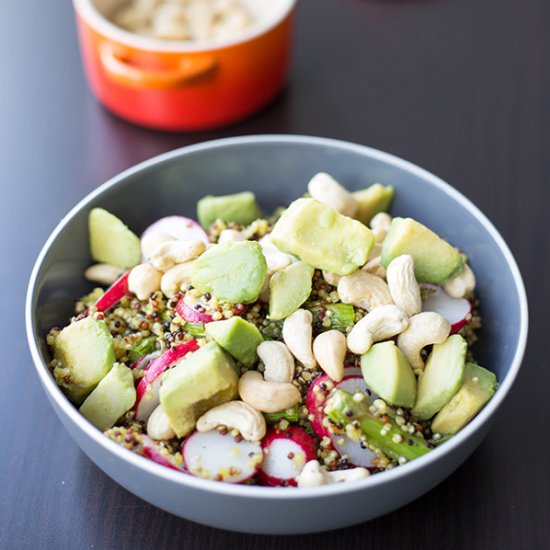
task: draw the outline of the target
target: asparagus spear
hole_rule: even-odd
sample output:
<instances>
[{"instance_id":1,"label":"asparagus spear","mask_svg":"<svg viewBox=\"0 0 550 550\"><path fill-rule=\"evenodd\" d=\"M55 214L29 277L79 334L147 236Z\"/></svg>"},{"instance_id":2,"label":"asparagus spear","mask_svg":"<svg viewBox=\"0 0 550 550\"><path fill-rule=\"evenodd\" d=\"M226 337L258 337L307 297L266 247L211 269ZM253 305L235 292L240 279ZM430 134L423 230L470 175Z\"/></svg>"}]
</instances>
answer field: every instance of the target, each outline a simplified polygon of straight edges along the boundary
<instances>
[{"instance_id":1,"label":"asparagus spear","mask_svg":"<svg viewBox=\"0 0 550 550\"><path fill-rule=\"evenodd\" d=\"M136 361L143 356L155 351L156 336L152 336L144 338L130 349L128 353L128 357L132 363Z\"/></svg>"},{"instance_id":2,"label":"asparagus spear","mask_svg":"<svg viewBox=\"0 0 550 550\"><path fill-rule=\"evenodd\" d=\"M334 304L328 304L323 307L327 310L331 312L331 329L341 330L353 325L355 322L355 311L353 305L349 304L338 303ZM319 314L321 310L321 306L316 305L308 308L311 312L314 320L319 319Z\"/></svg>"},{"instance_id":3,"label":"asparagus spear","mask_svg":"<svg viewBox=\"0 0 550 550\"><path fill-rule=\"evenodd\" d=\"M264 413L264 416L268 424L275 424L281 420L284 419L291 423L298 422L299 418L299 409L298 405L294 405L294 406L288 409L281 411L273 413Z\"/></svg>"},{"instance_id":4,"label":"asparagus spear","mask_svg":"<svg viewBox=\"0 0 550 550\"><path fill-rule=\"evenodd\" d=\"M388 458L397 461L402 457L407 460L412 460L430 451L430 445L421 437L403 432L391 417L387 417L387 422L369 412L367 403L355 401L350 393L340 389L335 389L330 395L324 410L326 415L336 424L344 427L353 420L357 420L361 430L366 437L369 444L380 449Z\"/></svg>"}]
</instances>

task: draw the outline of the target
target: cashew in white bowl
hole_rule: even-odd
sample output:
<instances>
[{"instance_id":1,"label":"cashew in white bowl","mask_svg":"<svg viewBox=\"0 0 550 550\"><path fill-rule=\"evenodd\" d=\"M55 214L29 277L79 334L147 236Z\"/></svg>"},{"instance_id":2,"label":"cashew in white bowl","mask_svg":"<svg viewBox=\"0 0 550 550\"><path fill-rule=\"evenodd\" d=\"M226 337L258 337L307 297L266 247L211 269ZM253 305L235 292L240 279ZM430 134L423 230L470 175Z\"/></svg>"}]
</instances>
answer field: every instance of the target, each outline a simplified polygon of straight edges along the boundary
<instances>
[{"instance_id":1,"label":"cashew in white bowl","mask_svg":"<svg viewBox=\"0 0 550 550\"><path fill-rule=\"evenodd\" d=\"M156 248L150 260L151 264L157 269L161 271L166 271L175 265L187 262L198 257L205 251L206 246L203 241L196 239L180 240L170 241L162 244Z\"/></svg>"},{"instance_id":2,"label":"cashew in white bowl","mask_svg":"<svg viewBox=\"0 0 550 550\"><path fill-rule=\"evenodd\" d=\"M432 344L440 344L444 342L450 334L451 326L448 321L439 314L434 312L423 312L410 318L408 328L398 336L397 341L398 346L411 366L415 371L424 370L424 362L420 353L423 348Z\"/></svg>"},{"instance_id":3,"label":"cashew in white bowl","mask_svg":"<svg viewBox=\"0 0 550 550\"><path fill-rule=\"evenodd\" d=\"M167 233L152 231L147 233L142 237L141 241L142 255L149 261L158 247L165 243L176 240L173 236Z\"/></svg>"},{"instance_id":4,"label":"cashew in white bowl","mask_svg":"<svg viewBox=\"0 0 550 550\"><path fill-rule=\"evenodd\" d=\"M337 287L339 281L340 281L341 277L340 275L323 270L322 273L324 280L329 284L335 287Z\"/></svg>"},{"instance_id":5,"label":"cashew in white bowl","mask_svg":"<svg viewBox=\"0 0 550 550\"><path fill-rule=\"evenodd\" d=\"M139 300L145 300L149 298L152 293L159 290L163 273L159 271L149 264L141 264L131 269L128 279L128 285L129 291L133 292L137 296Z\"/></svg>"},{"instance_id":6,"label":"cashew in white bowl","mask_svg":"<svg viewBox=\"0 0 550 550\"><path fill-rule=\"evenodd\" d=\"M404 254L397 257L390 262L386 271L386 277L390 293L395 304L401 308L408 316L412 316L421 312L422 304L420 288L416 279L414 269L414 261L412 256Z\"/></svg>"},{"instance_id":7,"label":"cashew in white bowl","mask_svg":"<svg viewBox=\"0 0 550 550\"><path fill-rule=\"evenodd\" d=\"M341 277L337 288L338 294L342 302L348 304L352 304L357 307L370 311L380 306L393 303L388 285L382 278L360 269L348 275Z\"/></svg>"},{"instance_id":8,"label":"cashew in white bowl","mask_svg":"<svg viewBox=\"0 0 550 550\"><path fill-rule=\"evenodd\" d=\"M271 382L265 381L262 375L256 371L248 371L243 374L239 380L238 387L239 394L242 400L259 411L269 413L279 412L285 409L291 408L301 400L301 396L299 391L292 383L284 382Z\"/></svg>"},{"instance_id":9,"label":"cashew in white bowl","mask_svg":"<svg viewBox=\"0 0 550 550\"><path fill-rule=\"evenodd\" d=\"M350 351L355 354L363 354L367 352L374 342L386 340L404 331L409 324L408 317L399 307L390 304L378 307L357 322L350 332L347 337L347 346Z\"/></svg>"},{"instance_id":10,"label":"cashew in white bowl","mask_svg":"<svg viewBox=\"0 0 550 550\"><path fill-rule=\"evenodd\" d=\"M154 410L147 421L147 435L156 440L165 440L173 438L176 434L172 428L168 419L160 403Z\"/></svg>"},{"instance_id":11,"label":"cashew in white bowl","mask_svg":"<svg viewBox=\"0 0 550 550\"><path fill-rule=\"evenodd\" d=\"M294 377L295 369L294 359L288 348L284 343L276 341L263 341L257 348L257 353L260 359L264 364L264 379L268 382L292 382Z\"/></svg>"},{"instance_id":12,"label":"cashew in white bowl","mask_svg":"<svg viewBox=\"0 0 550 550\"><path fill-rule=\"evenodd\" d=\"M358 205L350 192L348 191L330 175L321 171L313 177L308 184L308 191L311 197L332 208L342 214L349 217L354 217L357 211Z\"/></svg>"},{"instance_id":13,"label":"cashew in white bowl","mask_svg":"<svg viewBox=\"0 0 550 550\"><path fill-rule=\"evenodd\" d=\"M240 242L246 240L244 234L238 230L230 229L226 229L221 231L218 240L218 244L223 244L229 242Z\"/></svg>"},{"instance_id":14,"label":"cashew in white bowl","mask_svg":"<svg viewBox=\"0 0 550 550\"><path fill-rule=\"evenodd\" d=\"M84 275L87 280L108 286L112 284L124 273L125 269L109 264L101 263L99 264L95 264L89 267L85 270Z\"/></svg>"},{"instance_id":15,"label":"cashew in white bowl","mask_svg":"<svg viewBox=\"0 0 550 550\"><path fill-rule=\"evenodd\" d=\"M167 270L163 275L161 281L161 291L169 298L173 297L176 294L181 291L183 286L189 284L191 281L191 276L193 261L178 264Z\"/></svg>"},{"instance_id":16,"label":"cashew in white bowl","mask_svg":"<svg viewBox=\"0 0 550 550\"><path fill-rule=\"evenodd\" d=\"M454 298L462 298L469 292L474 291L476 284L475 276L471 268L466 264L463 271L457 276L447 282L443 287L445 291L450 296Z\"/></svg>"},{"instance_id":17,"label":"cashew in white bowl","mask_svg":"<svg viewBox=\"0 0 550 550\"><path fill-rule=\"evenodd\" d=\"M215 407L209 410L197 420L196 429L200 432L206 432L214 429L220 426L224 426L237 429L245 440L252 441L259 441L266 435L266 424L264 416L256 409L247 403L242 401L231 401Z\"/></svg>"},{"instance_id":18,"label":"cashew in white bowl","mask_svg":"<svg viewBox=\"0 0 550 550\"><path fill-rule=\"evenodd\" d=\"M298 309L284 320L282 332L283 340L295 358L303 364L306 368L313 369L317 363L312 348L312 314L308 310L302 309Z\"/></svg>"},{"instance_id":19,"label":"cashew in white bowl","mask_svg":"<svg viewBox=\"0 0 550 550\"><path fill-rule=\"evenodd\" d=\"M344 363L347 350L346 341L344 334L337 330L329 330L318 335L313 342L313 350L316 360L323 371L333 380L337 382L341 381L344 375Z\"/></svg>"},{"instance_id":20,"label":"cashew in white bowl","mask_svg":"<svg viewBox=\"0 0 550 550\"><path fill-rule=\"evenodd\" d=\"M384 240L386 236L392 221L392 217L385 212L378 212L371 220L369 225L374 236L376 243L380 243Z\"/></svg>"},{"instance_id":21,"label":"cashew in white bowl","mask_svg":"<svg viewBox=\"0 0 550 550\"><path fill-rule=\"evenodd\" d=\"M317 460L311 460L305 464L301 472L297 477L297 481L298 487L311 487L358 480L368 477L370 474L366 468L358 467L351 469L328 472L326 468L321 466Z\"/></svg>"}]
</instances>

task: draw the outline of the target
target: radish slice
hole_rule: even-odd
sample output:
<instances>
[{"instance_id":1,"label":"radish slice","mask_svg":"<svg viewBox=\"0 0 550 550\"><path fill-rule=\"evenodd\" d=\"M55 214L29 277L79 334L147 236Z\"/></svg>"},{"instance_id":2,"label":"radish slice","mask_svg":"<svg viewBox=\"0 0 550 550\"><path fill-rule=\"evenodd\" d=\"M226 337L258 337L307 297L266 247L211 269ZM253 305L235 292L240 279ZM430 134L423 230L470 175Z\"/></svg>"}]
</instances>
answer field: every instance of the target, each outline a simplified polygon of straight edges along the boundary
<instances>
[{"instance_id":1,"label":"radish slice","mask_svg":"<svg viewBox=\"0 0 550 550\"><path fill-rule=\"evenodd\" d=\"M422 301L422 311L432 311L438 313L450 322L451 326L451 335L459 331L462 327L470 322L471 318L471 305L469 301L463 298L456 299L448 295L442 287L435 285L427 284L423 284L422 288L428 289L430 292L426 299Z\"/></svg>"},{"instance_id":2,"label":"radish slice","mask_svg":"<svg viewBox=\"0 0 550 550\"><path fill-rule=\"evenodd\" d=\"M347 455L351 464L357 466L372 467L372 461L377 455L368 449L362 447L360 441L354 440L344 434L332 434L323 423L325 416L323 410L324 405L330 391L330 385L325 389L320 385L330 380L325 374L314 380L308 391L306 399L306 407L313 418L311 422L312 427L319 438L329 437L335 450L341 455ZM346 367L344 371L344 377L340 383L333 383L335 388L340 388L353 394L358 390L367 394L368 401L372 402L378 397L368 387L363 378L359 367ZM315 390L316 385L320 390Z\"/></svg>"},{"instance_id":3,"label":"radish slice","mask_svg":"<svg viewBox=\"0 0 550 550\"><path fill-rule=\"evenodd\" d=\"M213 321L212 315L204 312L208 307L208 303L200 300L199 298L195 298L188 295L185 295L178 303L176 307L177 312L185 321L193 323L201 323L205 324ZM201 310L196 310L197 306L201 308Z\"/></svg>"},{"instance_id":4,"label":"radish slice","mask_svg":"<svg viewBox=\"0 0 550 550\"><path fill-rule=\"evenodd\" d=\"M262 447L257 443L241 439L237 440L228 433L223 436L217 429L206 432L193 432L185 441L182 448L183 461L186 469L193 475L201 478L232 483L241 483L248 480L256 474L263 457Z\"/></svg>"},{"instance_id":5,"label":"radish slice","mask_svg":"<svg viewBox=\"0 0 550 550\"><path fill-rule=\"evenodd\" d=\"M155 232L168 234L178 240L190 240L197 239L202 241L207 245L211 244L207 234L195 220L185 217L176 215L161 218L145 229L141 236L141 240L146 235L152 232Z\"/></svg>"},{"instance_id":6,"label":"radish slice","mask_svg":"<svg viewBox=\"0 0 550 550\"><path fill-rule=\"evenodd\" d=\"M130 271L128 271L114 282L96 302L95 307L101 312L107 311L109 309L119 302L129 291L128 284L128 278Z\"/></svg>"},{"instance_id":7,"label":"radish slice","mask_svg":"<svg viewBox=\"0 0 550 550\"><path fill-rule=\"evenodd\" d=\"M161 353L159 350L156 351L141 357L130 366L130 369L139 371L144 370L149 366L151 362L159 357Z\"/></svg>"},{"instance_id":8,"label":"radish slice","mask_svg":"<svg viewBox=\"0 0 550 550\"><path fill-rule=\"evenodd\" d=\"M159 393L161 382L161 377L164 372L187 354L199 348L196 339L174 347L167 350L159 357L150 363L139 383L136 389L136 401L134 408L137 421L146 422L154 410L160 403Z\"/></svg>"},{"instance_id":9,"label":"radish slice","mask_svg":"<svg viewBox=\"0 0 550 550\"><path fill-rule=\"evenodd\" d=\"M276 486L283 485L297 486L296 478L301 472L303 467L308 461L316 459L316 444L312 437L300 427L290 426L287 430L281 431L270 429L262 441L264 457L257 479L264 485Z\"/></svg>"},{"instance_id":10,"label":"radish slice","mask_svg":"<svg viewBox=\"0 0 550 550\"><path fill-rule=\"evenodd\" d=\"M159 450L155 442L146 435L141 436L143 447L143 456L161 465L178 471L183 472L183 468L179 466L173 461L164 456Z\"/></svg>"}]
</instances>

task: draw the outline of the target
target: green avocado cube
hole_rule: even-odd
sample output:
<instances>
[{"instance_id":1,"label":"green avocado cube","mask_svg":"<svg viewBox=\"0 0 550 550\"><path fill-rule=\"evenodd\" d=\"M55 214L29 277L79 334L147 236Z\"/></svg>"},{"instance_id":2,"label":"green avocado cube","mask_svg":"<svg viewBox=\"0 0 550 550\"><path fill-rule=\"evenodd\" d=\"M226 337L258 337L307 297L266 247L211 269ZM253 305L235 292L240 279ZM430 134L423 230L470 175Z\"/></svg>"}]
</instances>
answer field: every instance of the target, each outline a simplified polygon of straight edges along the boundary
<instances>
[{"instance_id":1,"label":"green avocado cube","mask_svg":"<svg viewBox=\"0 0 550 550\"><path fill-rule=\"evenodd\" d=\"M267 264L260 243L251 241L231 242L213 246L193 262L191 276L192 285L203 293L209 293L222 300L232 303L251 303L257 300L262 289L267 273Z\"/></svg>"},{"instance_id":2,"label":"green avocado cube","mask_svg":"<svg viewBox=\"0 0 550 550\"><path fill-rule=\"evenodd\" d=\"M96 320L91 316L66 326L56 337L54 345L54 358L57 362L53 372L54 377L57 383L74 403L81 404L113 366L115 361L115 355L113 339L105 322Z\"/></svg>"},{"instance_id":3,"label":"green avocado cube","mask_svg":"<svg viewBox=\"0 0 550 550\"><path fill-rule=\"evenodd\" d=\"M373 217L378 213L387 211L394 195L394 190L392 186L385 186L379 183L375 183L368 188L351 193L357 204L357 211L354 217L363 224L368 225Z\"/></svg>"},{"instance_id":4,"label":"green avocado cube","mask_svg":"<svg viewBox=\"0 0 550 550\"><path fill-rule=\"evenodd\" d=\"M272 231L272 241L280 250L297 256L302 260L315 268L324 270L341 275L347 275L366 263L370 251L374 244L374 238L371 231L362 223L340 214L328 206L310 198L302 198L293 202L282 215L275 225Z\"/></svg>"},{"instance_id":5,"label":"green avocado cube","mask_svg":"<svg viewBox=\"0 0 550 550\"><path fill-rule=\"evenodd\" d=\"M392 221L388 232L383 242L381 256L381 263L386 269L392 260L401 255L406 254L411 255L414 261L415 275L418 281L443 285L450 279L461 273L464 268L466 259L459 251L431 230L414 219L396 217Z\"/></svg>"},{"instance_id":6,"label":"green avocado cube","mask_svg":"<svg viewBox=\"0 0 550 550\"><path fill-rule=\"evenodd\" d=\"M218 219L228 222L234 222L240 225L248 225L260 217L261 212L253 193L248 191L222 196L216 196L208 195L199 200L197 204L197 216L199 221L203 228L208 229L212 223Z\"/></svg>"},{"instance_id":7,"label":"green avocado cube","mask_svg":"<svg viewBox=\"0 0 550 550\"><path fill-rule=\"evenodd\" d=\"M205 326L206 335L214 340L225 350L246 367L252 367L256 362L258 357L256 351L263 338L260 332L255 325L238 316L235 316L229 319L207 323Z\"/></svg>"},{"instance_id":8,"label":"green avocado cube","mask_svg":"<svg viewBox=\"0 0 550 550\"><path fill-rule=\"evenodd\" d=\"M92 257L95 261L111 264L125 269L134 267L139 264L141 260L141 246L139 238L119 219L115 216L102 208L94 208L90 211L89 218L89 229L90 249Z\"/></svg>"},{"instance_id":9,"label":"green avocado cube","mask_svg":"<svg viewBox=\"0 0 550 550\"><path fill-rule=\"evenodd\" d=\"M468 347L464 338L457 333L448 337L446 341L440 344L435 344L426 362L425 368L418 381L418 389L416 401L412 409L412 414L420 420L427 420L431 418L447 404L460 388L463 379L466 355Z\"/></svg>"},{"instance_id":10,"label":"green avocado cube","mask_svg":"<svg viewBox=\"0 0 550 550\"><path fill-rule=\"evenodd\" d=\"M86 399L79 409L80 413L99 429L103 431L112 427L121 416L131 409L135 402L136 398L136 391L134 385L134 378L131 370L123 364L116 363L109 372L99 383Z\"/></svg>"},{"instance_id":11,"label":"green avocado cube","mask_svg":"<svg viewBox=\"0 0 550 550\"><path fill-rule=\"evenodd\" d=\"M493 373L474 363L467 363L465 368L463 384L458 391L452 398L440 411L433 420L431 427L432 432L447 435L455 434L475 416L485 405L495 393L497 385L497 379Z\"/></svg>"},{"instance_id":12,"label":"green avocado cube","mask_svg":"<svg viewBox=\"0 0 550 550\"><path fill-rule=\"evenodd\" d=\"M197 419L209 409L235 399L238 395L238 377L233 359L216 342L210 342L189 356L181 360L164 374L159 393L160 402L172 428L178 437L183 437L191 432L195 427Z\"/></svg>"},{"instance_id":13,"label":"green avocado cube","mask_svg":"<svg viewBox=\"0 0 550 550\"><path fill-rule=\"evenodd\" d=\"M295 311L307 300L311 293L312 289L312 280L315 268L303 262L296 262L282 270L275 273L271 278L269 286L269 318L273 320L279 320L284 319L289 316Z\"/></svg>"},{"instance_id":14,"label":"green avocado cube","mask_svg":"<svg viewBox=\"0 0 550 550\"><path fill-rule=\"evenodd\" d=\"M389 404L410 408L414 404L416 396L416 379L412 369L401 351L392 340L375 344L366 353L361 356L361 368L364 380L371 389Z\"/></svg>"}]
</instances>

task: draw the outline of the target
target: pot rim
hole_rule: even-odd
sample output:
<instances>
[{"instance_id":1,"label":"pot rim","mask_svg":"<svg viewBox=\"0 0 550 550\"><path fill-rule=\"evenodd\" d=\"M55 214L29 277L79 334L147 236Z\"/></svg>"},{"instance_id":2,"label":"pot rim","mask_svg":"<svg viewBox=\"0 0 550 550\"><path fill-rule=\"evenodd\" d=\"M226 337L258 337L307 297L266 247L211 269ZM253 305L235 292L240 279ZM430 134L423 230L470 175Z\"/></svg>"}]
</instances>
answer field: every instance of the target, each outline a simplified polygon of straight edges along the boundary
<instances>
[{"instance_id":1,"label":"pot rim","mask_svg":"<svg viewBox=\"0 0 550 550\"><path fill-rule=\"evenodd\" d=\"M92 0L73 0L73 5L76 12L82 19L86 23L105 37L122 44L142 50L172 53L191 53L220 50L245 43L265 34L278 25L294 10L297 0L279 0L282 5L279 11L275 13L275 17L269 18L258 24L252 24L249 29L233 38L221 40L199 40L195 41L165 40L144 36L125 30L111 22L99 12Z\"/></svg>"},{"instance_id":2,"label":"pot rim","mask_svg":"<svg viewBox=\"0 0 550 550\"><path fill-rule=\"evenodd\" d=\"M518 374L526 348L528 329L528 308L525 287L517 264L509 248L498 231L485 215L468 199L452 186L428 171L410 162L388 153L366 146L336 139L302 135L267 134L217 139L183 147L154 157L138 164L111 178L85 197L64 216L47 240L40 252L32 271L28 286L25 310L27 339L35 367L45 390L71 423L78 427L86 436L105 451L149 475L157 477L180 486L215 494L246 498L273 500L321 498L339 494L360 492L381 484L397 482L405 476L423 475L422 470L429 468L459 447L490 421L508 394ZM347 484L337 484L296 490L285 488L236 485L197 478L170 469L129 451L106 437L81 415L57 386L41 357L34 329L35 323L35 304L38 292L37 284L41 269L52 245L71 220L89 204L115 185L138 172L168 162L177 157L203 151L237 145L277 143L315 145L329 147L369 156L418 176L446 194L471 213L495 242L504 257L513 277L519 301L519 332L518 343L508 371L492 398L478 415L459 432L443 445L412 461L393 469Z\"/></svg>"}]
</instances>

